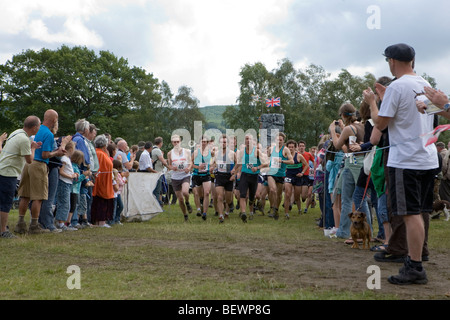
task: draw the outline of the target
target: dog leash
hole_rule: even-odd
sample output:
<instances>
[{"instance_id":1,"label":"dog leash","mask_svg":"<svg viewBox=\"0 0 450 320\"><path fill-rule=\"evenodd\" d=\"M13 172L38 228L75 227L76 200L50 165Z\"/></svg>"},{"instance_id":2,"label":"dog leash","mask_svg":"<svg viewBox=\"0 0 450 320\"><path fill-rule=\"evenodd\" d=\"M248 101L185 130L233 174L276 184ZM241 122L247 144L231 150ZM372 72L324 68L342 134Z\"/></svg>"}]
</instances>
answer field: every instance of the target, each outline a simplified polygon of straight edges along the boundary
<instances>
[{"instance_id":1,"label":"dog leash","mask_svg":"<svg viewBox=\"0 0 450 320\"><path fill-rule=\"evenodd\" d=\"M371 172L369 172L369 175L368 175L366 184L363 196L360 204L357 210L355 211L360 211L360 210L362 206L368 189L368 184L369 186L371 176Z\"/></svg>"}]
</instances>

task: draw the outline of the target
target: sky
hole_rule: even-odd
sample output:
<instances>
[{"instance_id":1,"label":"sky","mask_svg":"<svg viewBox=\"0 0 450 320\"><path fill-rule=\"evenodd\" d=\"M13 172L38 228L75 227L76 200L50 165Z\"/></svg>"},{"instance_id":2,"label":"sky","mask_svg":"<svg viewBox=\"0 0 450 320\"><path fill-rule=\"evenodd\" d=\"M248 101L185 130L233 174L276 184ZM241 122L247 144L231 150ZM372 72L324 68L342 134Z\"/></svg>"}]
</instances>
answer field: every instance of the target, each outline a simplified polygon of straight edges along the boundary
<instances>
[{"instance_id":1,"label":"sky","mask_svg":"<svg viewBox=\"0 0 450 320\"><path fill-rule=\"evenodd\" d=\"M382 54L387 46L397 43L406 43L414 47L416 54L416 72L420 75L425 73L436 80L438 88L450 95L450 24L448 18L450 2L443 0L213 0L41 0L0 0L0 64L4 64L15 55L29 49L38 51L44 48L56 50L62 46L84 46L97 52L105 50L128 60L129 65L140 67L153 74L158 80L167 82L174 94L182 84L191 87L194 95L200 100L200 107L214 105L234 105L239 95L239 72L245 64L263 63L268 70L274 70L282 59L290 59L299 70L311 64L321 65L329 74L336 75L344 68L352 74L362 76L368 71L378 77L391 74Z\"/></svg>"}]
</instances>

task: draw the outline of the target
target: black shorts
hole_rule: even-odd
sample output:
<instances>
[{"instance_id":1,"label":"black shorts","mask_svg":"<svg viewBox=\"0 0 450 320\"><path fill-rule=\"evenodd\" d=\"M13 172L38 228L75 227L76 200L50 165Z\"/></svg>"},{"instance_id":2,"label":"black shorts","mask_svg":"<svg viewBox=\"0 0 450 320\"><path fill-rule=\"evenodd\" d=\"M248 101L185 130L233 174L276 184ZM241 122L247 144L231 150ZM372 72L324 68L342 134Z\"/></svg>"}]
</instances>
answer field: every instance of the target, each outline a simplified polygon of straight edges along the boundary
<instances>
[{"instance_id":1,"label":"black shorts","mask_svg":"<svg viewBox=\"0 0 450 320\"><path fill-rule=\"evenodd\" d=\"M311 186L312 188L314 180L310 179L309 180L309 176L301 176L303 177L299 177L300 181L300 186L306 186L310 187Z\"/></svg>"},{"instance_id":2,"label":"black shorts","mask_svg":"<svg viewBox=\"0 0 450 320\"><path fill-rule=\"evenodd\" d=\"M276 176L268 175L270 176L265 176L267 177L267 181L268 181L268 177L272 177L278 185L279 184L284 184L284 181L285 177Z\"/></svg>"},{"instance_id":3,"label":"black shorts","mask_svg":"<svg viewBox=\"0 0 450 320\"><path fill-rule=\"evenodd\" d=\"M193 175L192 177L193 187L201 187L204 182L208 182L211 181L211 176L209 175Z\"/></svg>"},{"instance_id":4,"label":"black shorts","mask_svg":"<svg viewBox=\"0 0 450 320\"><path fill-rule=\"evenodd\" d=\"M391 200L392 214L397 215L417 215L423 213L428 213L432 212L434 182L435 170L418 170L404 169L388 167L389 177L389 189Z\"/></svg>"},{"instance_id":5,"label":"black shorts","mask_svg":"<svg viewBox=\"0 0 450 320\"><path fill-rule=\"evenodd\" d=\"M8 177L0 176L0 211L7 213L9 213L12 207L14 201L14 197L16 192L17 186L17 178L15 177Z\"/></svg>"},{"instance_id":6,"label":"black shorts","mask_svg":"<svg viewBox=\"0 0 450 320\"><path fill-rule=\"evenodd\" d=\"M260 184L264 184L266 182L265 177L267 177L259 174L258 177L258 183Z\"/></svg>"},{"instance_id":7,"label":"black shorts","mask_svg":"<svg viewBox=\"0 0 450 320\"><path fill-rule=\"evenodd\" d=\"M215 186L218 187L224 187L225 191L233 191L234 181L230 181L230 179L232 175L229 173L216 173L215 176Z\"/></svg>"},{"instance_id":8,"label":"black shorts","mask_svg":"<svg viewBox=\"0 0 450 320\"><path fill-rule=\"evenodd\" d=\"M258 182L258 174L250 174L243 172L241 175L239 184L240 198L246 198L247 196L247 190L249 194L249 201L254 201L255 195L257 190Z\"/></svg>"},{"instance_id":9,"label":"black shorts","mask_svg":"<svg viewBox=\"0 0 450 320\"><path fill-rule=\"evenodd\" d=\"M302 178L303 177L291 176L286 176L284 180L286 184L287 183L288 183L294 186L301 186Z\"/></svg>"}]
</instances>

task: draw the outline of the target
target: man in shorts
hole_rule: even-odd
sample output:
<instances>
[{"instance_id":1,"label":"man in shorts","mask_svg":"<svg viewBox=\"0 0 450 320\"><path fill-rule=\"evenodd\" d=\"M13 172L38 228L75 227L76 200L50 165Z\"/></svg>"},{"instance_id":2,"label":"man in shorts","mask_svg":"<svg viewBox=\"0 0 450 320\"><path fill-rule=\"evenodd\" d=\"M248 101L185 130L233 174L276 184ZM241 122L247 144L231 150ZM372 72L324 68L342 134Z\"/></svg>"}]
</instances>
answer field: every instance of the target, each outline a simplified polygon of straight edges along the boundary
<instances>
[{"instance_id":1,"label":"man in shorts","mask_svg":"<svg viewBox=\"0 0 450 320\"><path fill-rule=\"evenodd\" d=\"M313 167L314 161L314 157L310 153L306 151L306 142L302 140L298 142L298 151L304 158L308 164L308 166L305 172L301 174L301 180L300 184L302 188L301 197L302 202L306 201L304 211L303 213L307 213L309 207L312 202L313 195L312 192L314 179L310 179L310 175L311 167Z\"/></svg>"},{"instance_id":2,"label":"man in shorts","mask_svg":"<svg viewBox=\"0 0 450 320\"><path fill-rule=\"evenodd\" d=\"M371 107L371 115L377 128L381 131L388 127L391 146L388 159L390 201L393 215L402 216L405 224L408 254L398 275L389 276L388 281L393 284L427 284L427 276L422 263L422 252L426 237L426 233L424 219L428 219L429 214L432 210L433 194L434 172L438 165L437 151L434 144L425 147L427 140L418 136L432 131L434 117L419 113L416 106L416 99L424 98L416 94L423 91L425 87L430 87L429 83L421 77L416 75L413 68L415 53L413 48L405 44L397 44L387 47L384 53L391 72L397 79L386 88L376 83L376 90L378 95L383 96L383 101L379 112L376 104L374 94L370 88L364 91L364 99ZM409 139L417 136L419 139Z\"/></svg>"},{"instance_id":3,"label":"man in shorts","mask_svg":"<svg viewBox=\"0 0 450 320\"><path fill-rule=\"evenodd\" d=\"M41 123L40 119L35 116L30 116L25 119L23 128L14 131L6 141L7 142L0 155L0 238L14 238L15 236L7 229L8 221L8 216L12 206L17 185L17 179L21 173L25 163L31 164L33 160L36 149L40 147L41 143L30 141L30 137L36 134L39 130Z\"/></svg>"},{"instance_id":4,"label":"man in shorts","mask_svg":"<svg viewBox=\"0 0 450 320\"><path fill-rule=\"evenodd\" d=\"M285 137L286 137L284 133L278 133L276 143L270 150L270 161L269 170L267 173L267 178L269 189L269 200L273 216L275 220L278 220L279 215L278 212L279 206L282 198L282 194L284 181L286 174L286 166L287 164L291 165L295 163L289 149L284 146ZM288 219L289 215L286 216Z\"/></svg>"},{"instance_id":5,"label":"man in shorts","mask_svg":"<svg viewBox=\"0 0 450 320\"><path fill-rule=\"evenodd\" d=\"M222 135L219 140L219 148L213 160L212 167L215 173L215 184L217 200L217 206L220 224L224 222L224 218L228 217L233 198L233 189L235 178L235 169L236 157L235 152L229 148L227 135ZM224 214L224 199L225 201L227 209Z\"/></svg>"},{"instance_id":6,"label":"man in shorts","mask_svg":"<svg viewBox=\"0 0 450 320\"><path fill-rule=\"evenodd\" d=\"M58 113L54 110L50 109L45 112L43 122L39 130L35 136L34 141L38 143L42 143L41 148L35 150L34 159L31 164L25 164L22 174L18 192L20 197L19 208L19 219L14 231L19 234L23 234L27 232L26 225L24 218L30 202L32 200L31 211L31 223L27 233L36 234L50 232L50 230L41 228L38 222L42 201L48 199L48 167L49 159L53 157L63 156L66 152L63 146L54 150L54 136L51 130L58 124Z\"/></svg>"},{"instance_id":7,"label":"man in shorts","mask_svg":"<svg viewBox=\"0 0 450 320\"><path fill-rule=\"evenodd\" d=\"M247 222L246 207L247 205L246 200L248 195L250 214L251 217L254 213L254 206L255 196L258 185L258 174L260 173L260 169L268 166L268 161L255 142L253 136L250 134L246 134L245 139L245 145L243 149L239 151L237 158L238 162L238 167L236 171L241 173L239 186L240 196L240 202L241 218L243 222Z\"/></svg>"},{"instance_id":8,"label":"man in shorts","mask_svg":"<svg viewBox=\"0 0 450 320\"><path fill-rule=\"evenodd\" d=\"M191 167L193 171L192 181L194 185L194 195L197 208L197 216L201 216L203 220L207 220L207 213L211 191L211 186L210 163L212 157L214 157L214 151L209 144L209 138L205 136L201 136L201 146L194 150L191 161Z\"/></svg>"},{"instance_id":9,"label":"man in shorts","mask_svg":"<svg viewBox=\"0 0 450 320\"><path fill-rule=\"evenodd\" d=\"M300 153L296 151L297 147L297 142L293 140L288 140L286 144L287 147L291 153L294 163L286 166L285 189L285 199L284 203L285 211L285 215L289 216L290 208L292 204L292 196L297 206L299 216L301 213L301 201L300 199L302 186L301 185L301 181L309 165Z\"/></svg>"},{"instance_id":10,"label":"man in shorts","mask_svg":"<svg viewBox=\"0 0 450 320\"><path fill-rule=\"evenodd\" d=\"M172 171L172 186L179 202L179 206L182 211L185 221L188 221L188 216L187 212L192 213L192 208L189 202L189 191L191 175L191 154L190 150L181 147L181 138L178 134L171 137L171 142L174 147L168 154L168 162L169 166Z\"/></svg>"}]
</instances>

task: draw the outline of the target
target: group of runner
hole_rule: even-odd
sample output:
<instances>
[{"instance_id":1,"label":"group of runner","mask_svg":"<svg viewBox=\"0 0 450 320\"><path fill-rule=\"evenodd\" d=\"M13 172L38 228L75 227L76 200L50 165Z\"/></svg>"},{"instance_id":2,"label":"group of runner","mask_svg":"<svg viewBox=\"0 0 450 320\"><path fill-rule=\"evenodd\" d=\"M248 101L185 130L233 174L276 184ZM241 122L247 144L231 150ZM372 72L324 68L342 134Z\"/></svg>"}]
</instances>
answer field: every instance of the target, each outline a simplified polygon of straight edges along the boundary
<instances>
[{"instance_id":1,"label":"group of runner","mask_svg":"<svg viewBox=\"0 0 450 320\"><path fill-rule=\"evenodd\" d=\"M239 215L243 222L253 219L256 210L260 211L260 215L265 215L264 209L267 196L270 204L268 216L277 220L279 219L279 209L284 195L284 212L287 220L293 205L297 205L299 214L306 213L309 207L314 207L315 203L312 191L314 178L314 156L315 148L310 148L311 153L306 151L306 145L304 141L286 140L286 134L279 132L271 146L264 148L251 133L245 135L244 143L238 146L236 137L222 134L217 145L206 136L202 136L200 143L191 150L181 147L181 138L177 135L170 137L173 148L168 154L168 160L169 168L172 172L172 186L176 194L185 221L189 221L188 214L194 212L189 202L189 192L191 185L193 191L195 204L197 211L196 215L206 221L210 202L214 208L220 223L224 222L235 209L240 211ZM305 202L305 209L301 209L302 202ZM235 207L233 198L238 199Z\"/></svg>"}]
</instances>

